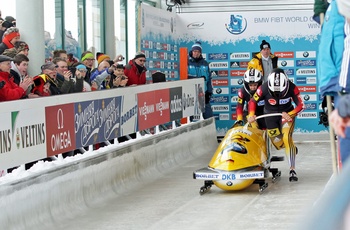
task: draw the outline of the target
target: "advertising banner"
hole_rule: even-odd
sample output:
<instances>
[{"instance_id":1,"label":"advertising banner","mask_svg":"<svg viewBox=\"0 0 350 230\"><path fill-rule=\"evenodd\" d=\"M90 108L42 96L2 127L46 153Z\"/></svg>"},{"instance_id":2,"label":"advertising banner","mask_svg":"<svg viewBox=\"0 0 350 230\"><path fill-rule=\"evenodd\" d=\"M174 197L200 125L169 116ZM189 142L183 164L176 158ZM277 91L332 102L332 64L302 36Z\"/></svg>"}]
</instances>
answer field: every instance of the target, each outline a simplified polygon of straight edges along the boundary
<instances>
[{"instance_id":1,"label":"advertising banner","mask_svg":"<svg viewBox=\"0 0 350 230\"><path fill-rule=\"evenodd\" d=\"M4 112L0 113L1 124L0 125L0 169L4 169L39 159L46 158L46 128L44 108L37 109L15 110L8 112Z\"/></svg>"},{"instance_id":2,"label":"advertising banner","mask_svg":"<svg viewBox=\"0 0 350 230\"><path fill-rule=\"evenodd\" d=\"M147 60L145 64L148 70L146 74L149 82L152 80L152 74L158 71L164 73L167 80L179 80L178 59L178 48L176 35L177 31L177 17L176 13L166 11L145 5L142 5L141 12L141 51L145 53Z\"/></svg>"},{"instance_id":3,"label":"advertising banner","mask_svg":"<svg viewBox=\"0 0 350 230\"><path fill-rule=\"evenodd\" d=\"M75 132L74 128L76 123L74 119L74 103L64 104L60 105L52 106L45 108L45 121L47 125L46 130L47 130L46 135L47 140L46 144L47 152L47 157L51 156L61 154L59 153L71 151L76 149L75 143Z\"/></svg>"},{"instance_id":4,"label":"advertising banner","mask_svg":"<svg viewBox=\"0 0 350 230\"><path fill-rule=\"evenodd\" d=\"M200 112L198 104L204 104L204 98L201 89L204 82L202 78L188 80L167 82L91 92L78 93L67 95L60 95L52 97L43 97L36 99L23 99L15 101L0 103L0 118L2 122L0 126L0 177L9 168L75 150L80 148L107 141L158 125L162 125L171 121L183 118L184 114L191 116Z\"/></svg>"}]
</instances>

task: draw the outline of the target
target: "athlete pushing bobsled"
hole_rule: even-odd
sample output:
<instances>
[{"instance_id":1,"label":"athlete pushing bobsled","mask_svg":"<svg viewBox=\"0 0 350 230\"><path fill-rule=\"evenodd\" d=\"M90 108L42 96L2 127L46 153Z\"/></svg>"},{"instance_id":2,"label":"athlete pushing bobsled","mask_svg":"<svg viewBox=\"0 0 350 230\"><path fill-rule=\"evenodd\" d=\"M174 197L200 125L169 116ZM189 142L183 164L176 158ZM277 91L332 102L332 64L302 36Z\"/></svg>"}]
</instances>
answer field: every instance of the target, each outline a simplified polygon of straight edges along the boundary
<instances>
[{"instance_id":1,"label":"athlete pushing bobsled","mask_svg":"<svg viewBox=\"0 0 350 230\"><path fill-rule=\"evenodd\" d=\"M248 122L255 122L255 113L257 101L264 100L264 114L278 113L282 113L282 120L280 116L270 116L265 118L265 120L267 131L273 145L278 149L285 148L285 153L288 159L290 168L290 174L289 181L299 181L295 169L295 161L298 150L294 143L292 136L295 124L295 117L304 109L304 105L299 90L295 84L290 81L282 69L276 68L272 72L268 77L268 81L260 86L249 103L248 110ZM293 107L292 101L297 106Z\"/></svg>"},{"instance_id":2,"label":"athlete pushing bobsled","mask_svg":"<svg viewBox=\"0 0 350 230\"><path fill-rule=\"evenodd\" d=\"M259 192L263 191L268 185L265 180L270 172L272 173L272 182L282 174L277 168L270 168L271 161L279 161L284 159L279 157L270 157L268 149L267 140L263 130L259 129L253 125L258 118L264 118L267 123L267 131L275 147L279 149L286 146L286 153L289 158L289 163L291 168L290 175L290 181L297 181L295 170L295 157L297 150L293 142L292 137L295 116L304 108L303 103L300 97L299 91L295 85L289 81L283 70L275 69L269 77L267 82L260 86L249 104L249 108L248 121L253 124L240 125L243 123L236 123L227 133L217 149L208 166L208 167L197 170L193 174L194 179L200 179L205 180L204 185L200 189L200 194L204 193L214 184L218 187L224 190L240 190L246 188L254 183L259 184ZM265 105L269 104L264 115L257 117L255 115L256 102L264 99ZM292 99L296 105L296 109L291 105Z\"/></svg>"}]
</instances>

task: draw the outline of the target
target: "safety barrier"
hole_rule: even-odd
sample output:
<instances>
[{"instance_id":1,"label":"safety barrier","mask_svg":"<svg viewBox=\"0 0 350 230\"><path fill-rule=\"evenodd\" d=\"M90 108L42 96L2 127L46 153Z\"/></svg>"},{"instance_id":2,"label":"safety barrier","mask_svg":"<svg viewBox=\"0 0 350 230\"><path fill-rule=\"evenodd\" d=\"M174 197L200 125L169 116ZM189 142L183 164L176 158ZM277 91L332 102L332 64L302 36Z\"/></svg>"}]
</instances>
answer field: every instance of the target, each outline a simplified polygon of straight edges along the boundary
<instances>
[{"instance_id":1,"label":"safety barrier","mask_svg":"<svg viewBox=\"0 0 350 230\"><path fill-rule=\"evenodd\" d=\"M141 139L131 140L122 145L118 144L107 146L97 150L97 154L82 159L78 161L72 161L15 181L0 185L0 208L1 212L0 219L0 225L2 229L29 229L33 226L43 225L61 220L78 214L97 203L101 199L105 200L109 197L115 196L135 187L148 180L155 180L165 172L174 167L208 153L212 153L218 146L214 119L208 119L184 125L175 129L161 132L156 135L150 135Z\"/></svg>"},{"instance_id":2,"label":"safety barrier","mask_svg":"<svg viewBox=\"0 0 350 230\"><path fill-rule=\"evenodd\" d=\"M63 153L109 140L155 126L203 112L204 108L204 82L202 78L196 79L150 84L140 86L71 94L13 101L0 103L0 159L0 169L6 169Z\"/></svg>"}]
</instances>

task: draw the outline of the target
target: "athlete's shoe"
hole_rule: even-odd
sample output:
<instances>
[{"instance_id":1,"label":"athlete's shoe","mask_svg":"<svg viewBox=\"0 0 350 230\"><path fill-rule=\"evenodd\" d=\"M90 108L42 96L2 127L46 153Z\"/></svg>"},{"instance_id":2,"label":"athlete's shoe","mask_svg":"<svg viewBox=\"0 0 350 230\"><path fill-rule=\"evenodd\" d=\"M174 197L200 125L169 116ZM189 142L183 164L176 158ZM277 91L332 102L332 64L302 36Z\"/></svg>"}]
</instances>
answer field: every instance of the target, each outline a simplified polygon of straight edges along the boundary
<instances>
[{"instance_id":1,"label":"athlete's shoe","mask_svg":"<svg viewBox=\"0 0 350 230\"><path fill-rule=\"evenodd\" d=\"M298 181L298 178L296 173L295 170L291 169L293 170L290 170L290 175L289 180L290 182L294 182Z\"/></svg>"}]
</instances>

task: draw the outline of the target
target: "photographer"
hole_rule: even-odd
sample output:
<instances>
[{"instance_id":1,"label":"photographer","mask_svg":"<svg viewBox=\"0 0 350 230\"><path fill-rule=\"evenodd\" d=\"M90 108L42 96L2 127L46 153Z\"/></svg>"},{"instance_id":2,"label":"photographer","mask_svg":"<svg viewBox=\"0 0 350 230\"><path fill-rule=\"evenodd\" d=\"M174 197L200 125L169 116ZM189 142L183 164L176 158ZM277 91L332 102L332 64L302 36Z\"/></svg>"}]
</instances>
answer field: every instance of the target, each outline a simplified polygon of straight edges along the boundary
<instances>
[{"instance_id":1,"label":"photographer","mask_svg":"<svg viewBox=\"0 0 350 230\"><path fill-rule=\"evenodd\" d=\"M116 67L116 68L112 74L111 73L111 77L112 81L110 81L110 88L126 87L128 81L128 77L125 76L124 71L124 66L122 64L118 64Z\"/></svg>"},{"instance_id":2,"label":"photographer","mask_svg":"<svg viewBox=\"0 0 350 230\"><path fill-rule=\"evenodd\" d=\"M69 71L67 61L63 58L57 57L53 59L53 63L57 65L56 72L57 70L56 78L58 82L58 86L61 93L64 94L70 93L81 92L83 91L83 85L84 79L80 77L80 73L76 73L76 68L71 68ZM78 74L78 76L75 75Z\"/></svg>"}]
</instances>

